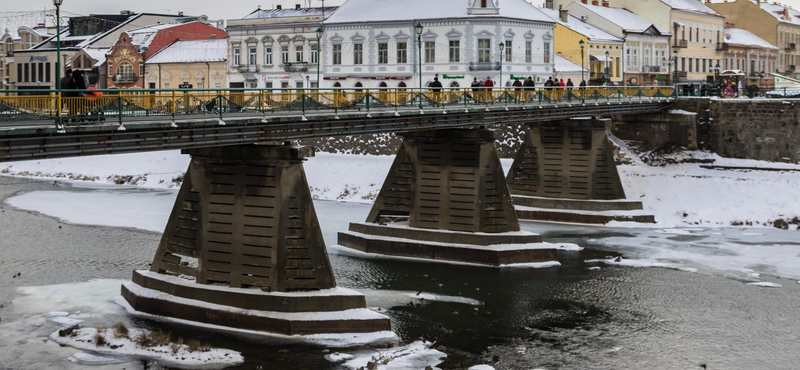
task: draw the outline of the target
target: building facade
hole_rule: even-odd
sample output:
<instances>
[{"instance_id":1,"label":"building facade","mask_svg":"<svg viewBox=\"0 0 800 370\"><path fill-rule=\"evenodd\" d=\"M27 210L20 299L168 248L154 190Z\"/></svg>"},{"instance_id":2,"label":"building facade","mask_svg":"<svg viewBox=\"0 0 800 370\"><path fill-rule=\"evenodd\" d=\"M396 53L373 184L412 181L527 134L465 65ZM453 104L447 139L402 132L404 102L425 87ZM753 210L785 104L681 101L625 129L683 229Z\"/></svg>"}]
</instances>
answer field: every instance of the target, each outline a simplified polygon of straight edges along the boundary
<instances>
[{"instance_id":1,"label":"building facade","mask_svg":"<svg viewBox=\"0 0 800 370\"><path fill-rule=\"evenodd\" d=\"M744 29L754 34L768 43L779 48L778 64L775 69L768 72L778 73L794 78L800 77L798 66L800 62L800 21L800 12L786 5L780 5L759 0L730 0L723 3L709 3L708 6L723 14L728 22L740 29Z\"/></svg>"},{"instance_id":2,"label":"building facade","mask_svg":"<svg viewBox=\"0 0 800 370\"><path fill-rule=\"evenodd\" d=\"M568 9L553 10L548 8L541 10L556 20L554 31L554 48L555 52L579 65L582 63L587 72L583 77L589 85L602 85L607 80L614 84L620 84L623 80L622 58L624 47L624 40L586 22L575 16L570 14ZM556 72L559 73L559 63L556 63ZM582 54L580 44L582 40L584 45ZM564 64L573 70L574 66ZM579 78L576 83L580 82Z\"/></svg>"},{"instance_id":3,"label":"building facade","mask_svg":"<svg viewBox=\"0 0 800 370\"><path fill-rule=\"evenodd\" d=\"M146 59L147 76L158 76L155 84L147 87L162 89L193 88L199 89L218 88L227 88L227 59L228 41L224 38L218 39L176 41Z\"/></svg>"},{"instance_id":4,"label":"building facade","mask_svg":"<svg viewBox=\"0 0 800 370\"><path fill-rule=\"evenodd\" d=\"M774 82L772 72L779 68L779 48L771 44L752 33L746 30L729 27L725 29L724 47L725 51L725 57L723 63L723 70L735 70L742 71L746 82L742 86L756 86L760 89L772 89Z\"/></svg>"},{"instance_id":5,"label":"building facade","mask_svg":"<svg viewBox=\"0 0 800 370\"><path fill-rule=\"evenodd\" d=\"M52 80L53 76L47 75L52 72L49 61L38 58L29 60L22 60L22 53L15 57L15 53L32 47L42 42L51 35L44 24L39 24L36 28L21 27L14 32L7 30L0 40L0 80L2 84L0 89L5 90L17 89L17 85L21 88L39 89L43 83Z\"/></svg>"},{"instance_id":6,"label":"building facade","mask_svg":"<svg viewBox=\"0 0 800 370\"><path fill-rule=\"evenodd\" d=\"M610 7L609 2L605 1L597 5L580 2L570 3L565 9L591 24L611 34L624 40L622 55L623 85L667 85L671 84L670 51L670 40L672 36L668 31L652 22L625 9Z\"/></svg>"},{"instance_id":7,"label":"building facade","mask_svg":"<svg viewBox=\"0 0 800 370\"><path fill-rule=\"evenodd\" d=\"M721 68L724 55L722 48L722 40L725 22L725 17L698 0L607 0L608 6L627 10L647 20L664 32L672 34L671 49L678 52L677 58L678 82L697 82L713 80L715 68ZM555 0L562 2L566 0Z\"/></svg>"},{"instance_id":8,"label":"building facade","mask_svg":"<svg viewBox=\"0 0 800 370\"><path fill-rule=\"evenodd\" d=\"M379 8L368 0L348 0L325 23L322 64L324 77L323 87L371 88L415 88L428 85L438 76L444 87L468 87L474 79L493 79L495 86L511 84L511 77L520 78L532 77L540 83L554 75L554 20L523 0L504 0L501 5L495 0L474 0L466 3L462 0L383 2ZM416 32L416 24L422 25L420 36Z\"/></svg>"},{"instance_id":9,"label":"building facade","mask_svg":"<svg viewBox=\"0 0 800 370\"><path fill-rule=\"evenodd\" d=\"M337 7L328 7L302 8L298 5L291 9L283 9L279 6L275 9L263 10L259 9L241 19L229 20L227 28L229 40L227 80L230 88L313 88L319 86L317 79L320 49L316 32L322 25L322 20L337 11Z\"/></svg>"}]
</instances>

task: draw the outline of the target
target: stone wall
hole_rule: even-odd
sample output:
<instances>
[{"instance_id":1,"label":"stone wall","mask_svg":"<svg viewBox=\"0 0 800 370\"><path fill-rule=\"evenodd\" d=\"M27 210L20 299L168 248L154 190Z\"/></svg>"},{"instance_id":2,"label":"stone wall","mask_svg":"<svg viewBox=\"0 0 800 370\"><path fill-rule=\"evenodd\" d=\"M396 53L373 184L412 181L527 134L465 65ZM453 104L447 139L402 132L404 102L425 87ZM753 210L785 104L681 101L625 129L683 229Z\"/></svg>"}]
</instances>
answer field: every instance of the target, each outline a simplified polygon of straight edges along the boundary
<instances>
[{"instance_id":1,"label":"stone wall","mask_svg":"<svg viewBox=\"0 0 800 370\"><path fill-rule=\"evenodd\" d=\"M624 140L632 140L641 142L648 146L655 147L672 144L694 150L698 148L698 138L697 131L698 114L689 112L673 113L666 112L658 114L622 116L614 117L612 125L612 132L618 137Z\"/></svg>"},{"instance_id":2,"label":"stone wall","mask_svg":"<svg viewBox=\"0 0 800 370\"><path fill-rule=\"evenodd\" d=\"M800 100L754 99L734 99L691 98L679 100L675 108L699 113L698 127L700 131L704 129L702 125L707 123L708 148L712 151L725 157L755 159L771 161L800 162Z\"/></svg>"}]
</instances>

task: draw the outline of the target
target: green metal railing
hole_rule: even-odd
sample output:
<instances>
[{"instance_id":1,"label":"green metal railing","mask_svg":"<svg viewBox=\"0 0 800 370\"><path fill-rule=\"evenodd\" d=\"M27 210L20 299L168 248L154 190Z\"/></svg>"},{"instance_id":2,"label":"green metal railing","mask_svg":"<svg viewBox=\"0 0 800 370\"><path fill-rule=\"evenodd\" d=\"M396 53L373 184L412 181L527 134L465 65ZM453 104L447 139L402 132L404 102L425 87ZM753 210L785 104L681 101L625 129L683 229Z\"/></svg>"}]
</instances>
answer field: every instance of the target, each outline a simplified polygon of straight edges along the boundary
<instances>
[{"instance_id":1,"label":"green metal railing","mask_svg":"<svg viewBox=\"0 0 800 370\"><path fill-rule=\"evenodd\" d=\"M260 116L301 114L303 119L310 114L330 114L336 117L342 112L357 110L368 112L390 110L421 110L425 113L443 113L456 108L462 109L500 107L542 108L546 106L585 104L605 104L674 99L673 87L634 87L588 86L584 87L488 88L442 88L438 91L427 89L392 89L388 88L368 89L358 88L310 89L193 89L87 90L83 91L71 90L10 90L11 96L0 96L0 124L18 122L61 123L66 126L116 120L121 128L125 122L149 120L175 120L192 116L216 116L223 125L225 117L250 115Z\"/></svg>"}]
</instances>

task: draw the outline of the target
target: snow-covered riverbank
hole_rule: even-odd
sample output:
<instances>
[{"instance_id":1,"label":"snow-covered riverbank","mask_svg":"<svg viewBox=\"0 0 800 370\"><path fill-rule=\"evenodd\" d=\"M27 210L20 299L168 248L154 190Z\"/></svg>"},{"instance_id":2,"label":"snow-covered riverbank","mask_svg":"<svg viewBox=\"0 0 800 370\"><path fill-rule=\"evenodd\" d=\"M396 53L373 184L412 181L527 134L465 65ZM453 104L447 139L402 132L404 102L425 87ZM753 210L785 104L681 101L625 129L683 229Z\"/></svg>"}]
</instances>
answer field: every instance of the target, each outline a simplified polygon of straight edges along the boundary
<instances>
[{"instance_id":1,"label":"snow-covered riverbank","mask_svg":"<svg viewBox=\"0 0 800 370\"><path fill-rule=\"evenodd\" d=\"M628 199L642 200L647 211L655 215L659 227L676 226L722 226L773 227L776 220L791 220L800 216L800 171L719 170L702 168L700 163L684 163L661 166L649 166L628 152L628 156L633 158L632 164L618 166ZM7 175L62 180L71 180L154 188L178 188L191 158L177 151L158 152L5 163L0 165L0 173ZM319 153L304 164L313 198L354 202L371 202L377 195L394 158L389 156L354 155ZM782 168L800 170L800 165L723 158L703 152L687 152L680 155L715 161L715 165ZM506 172L511 167L512 159L502 159Z\"/></svg>"}]
</instances>

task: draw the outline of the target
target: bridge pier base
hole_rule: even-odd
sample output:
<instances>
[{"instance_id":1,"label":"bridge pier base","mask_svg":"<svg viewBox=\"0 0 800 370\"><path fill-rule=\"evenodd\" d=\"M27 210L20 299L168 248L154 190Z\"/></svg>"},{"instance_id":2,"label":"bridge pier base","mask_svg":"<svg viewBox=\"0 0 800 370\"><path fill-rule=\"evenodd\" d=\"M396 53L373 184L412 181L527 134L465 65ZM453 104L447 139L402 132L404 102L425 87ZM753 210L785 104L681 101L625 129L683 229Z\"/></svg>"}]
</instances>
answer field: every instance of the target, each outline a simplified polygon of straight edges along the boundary
<instances>
[{"instance_id":1,"label":"bridge pier base","mask_svg":"<svg viewBox=\"0 0 800 370\"><path fill-rule=\"evenodd\" d=\"M521 231L513 207L495 144L496 131L484 129L451 129L419 132L403 134L404 140L378 197L365 223L352 223L348 231L339 233L339 245L366 253L433 260L461 262L496 266L514 264L556 261L556 250L543 244L540 235Z\"/></svg>"},{"instance_id":2,"label":"bridge pier base","mask_svg":"<svg viewBox=\"0 0 800 370\"><path fill-rule=\"evenodd\" d=\"M572 120L528 124L525 130L525 140L507 177L517 215L520 219L577 223L605 224L611 221L655 223L654 216L644 213L641 201L627 200L613 157L613 149L607 135L605 120L576 119Z\"/></svg>"},{"instance_id":3,"label":"bridge pier base","mask_svg":"<svg viewBox=\"0 0 800 370\"><path fill-rule=\"evenodd\" d=\"M134 271L133 281L122 285L122 296L129 311L158 319L167 318L190 324L215 327L232 331L273 336L326 335L332 340L354 337L353 333L369 333L367 341L394 339L388 318L367 309L364 296L352 290L337 287L312 201L302 162L314 153L310 148L286 145L248 145L240 146L184 150L193 157L150 270Z\"/></svg>"}]
</instances>

